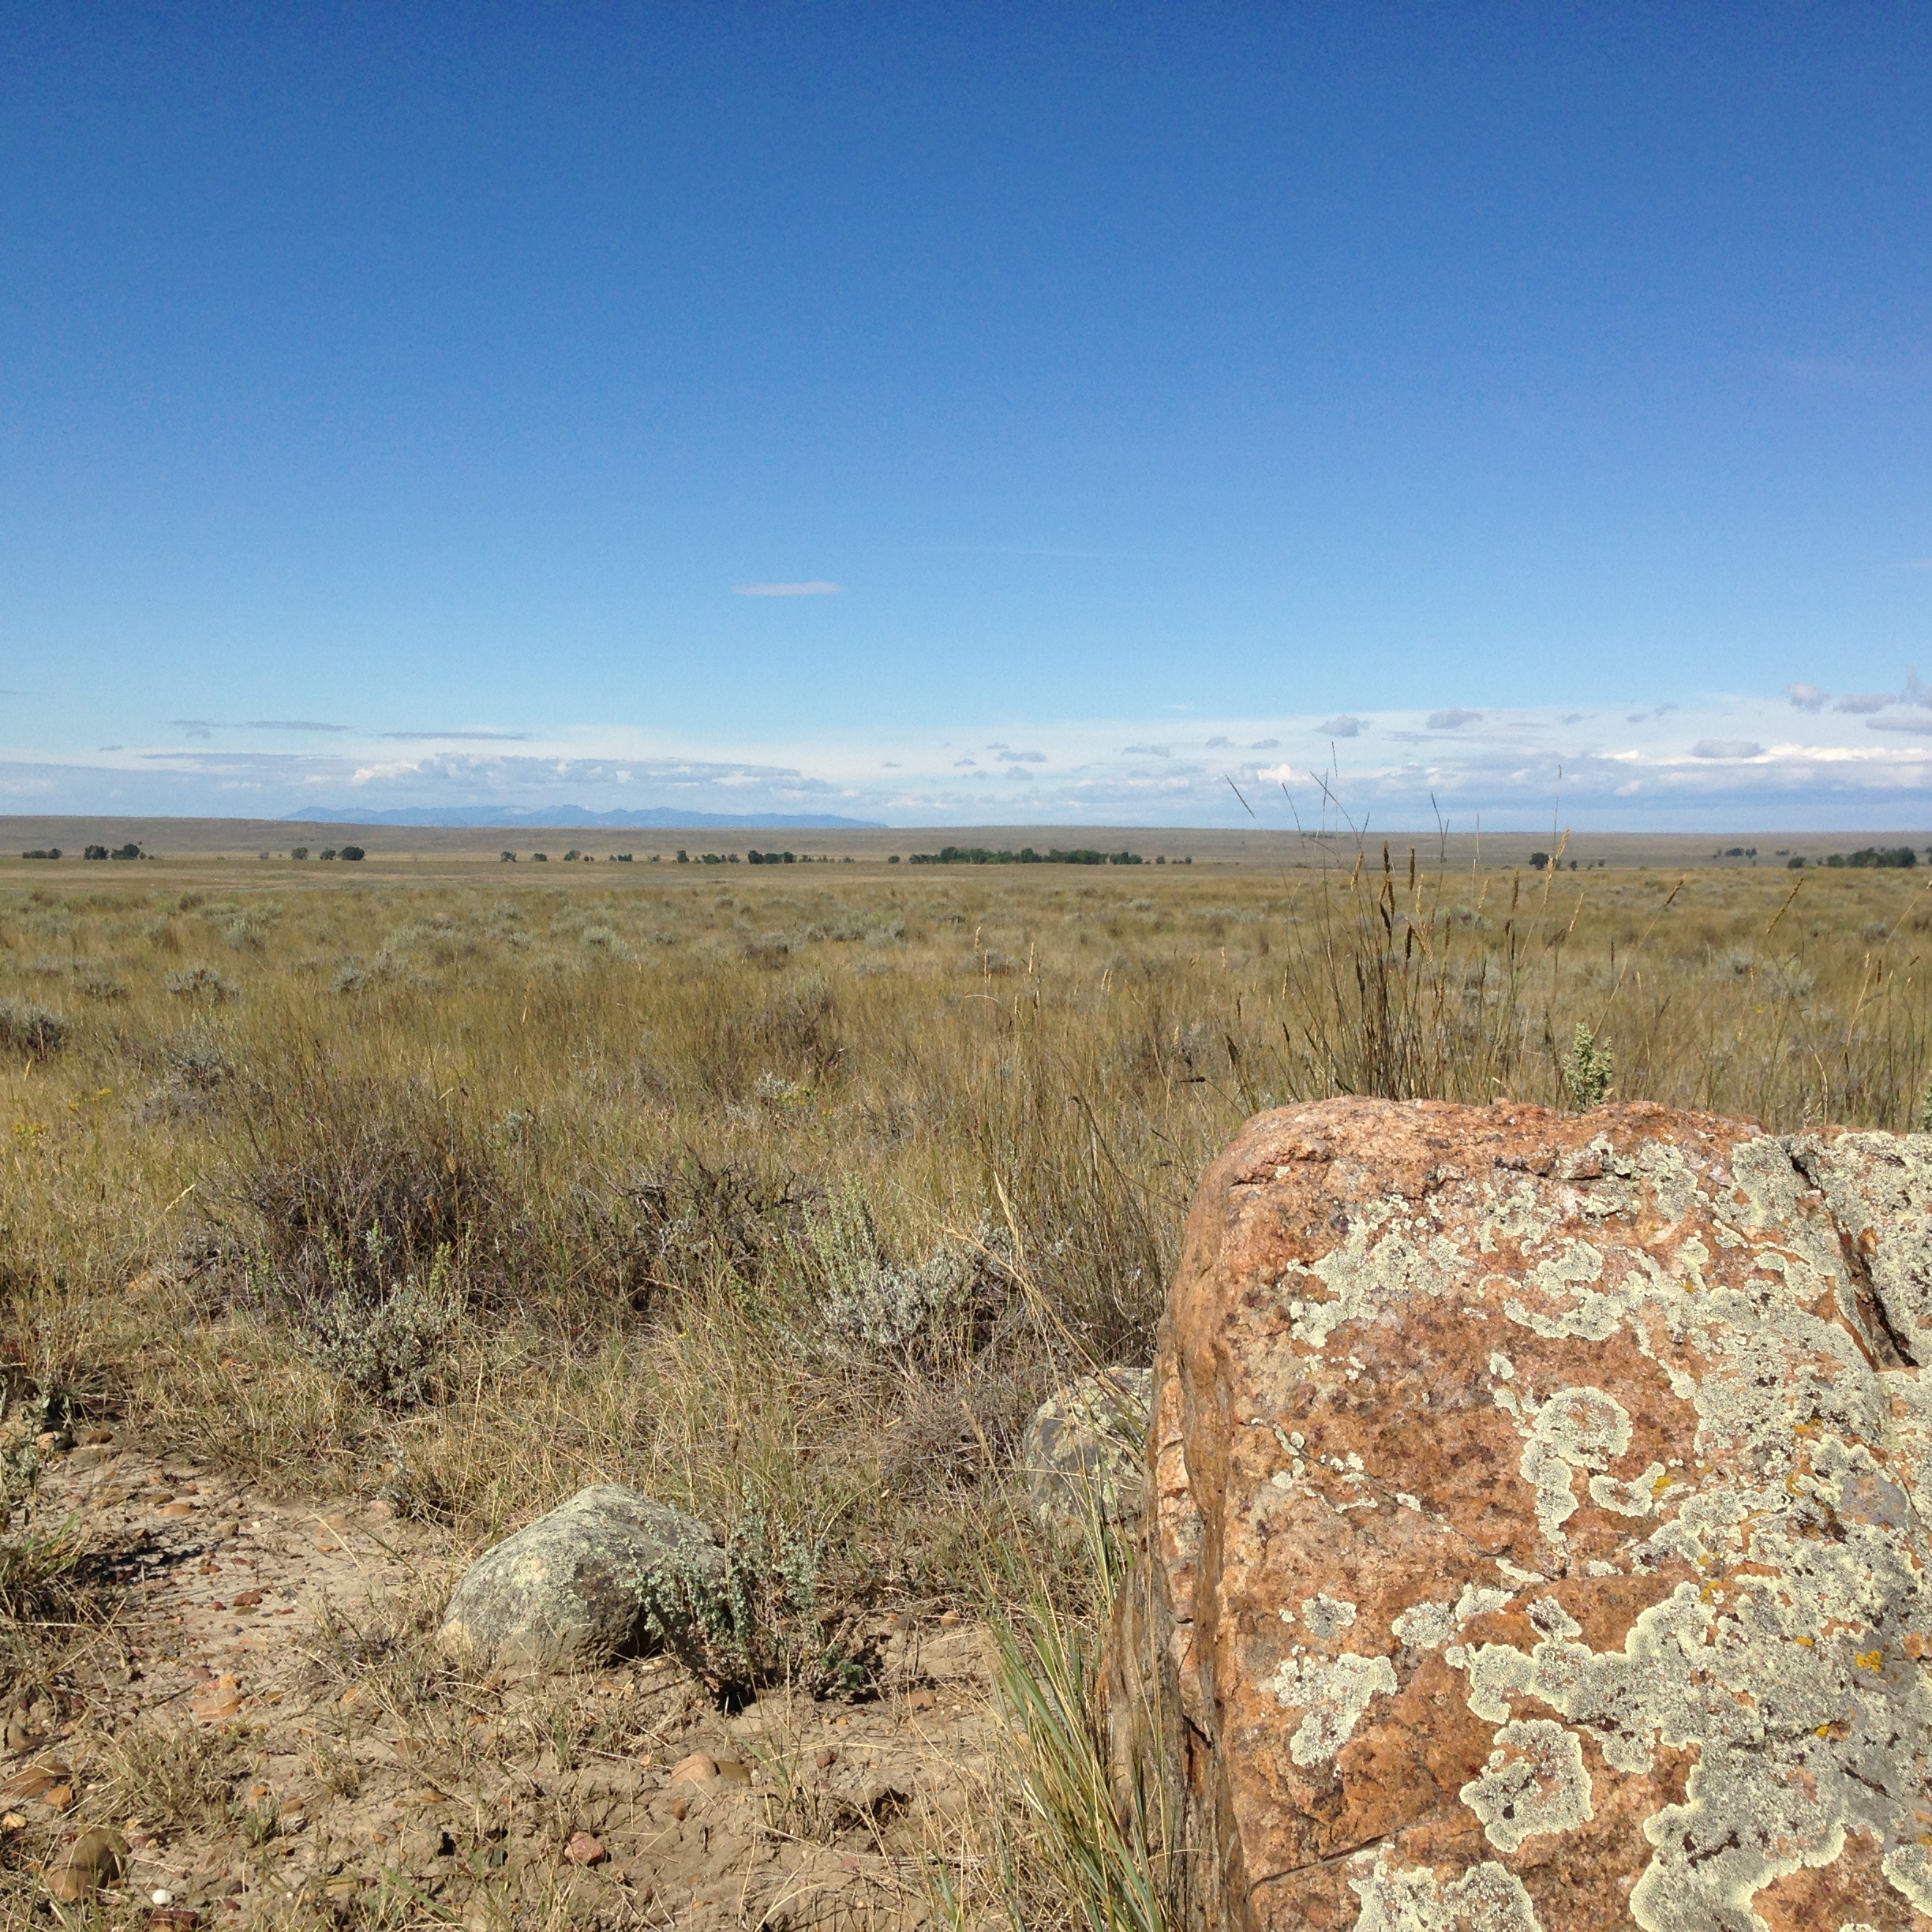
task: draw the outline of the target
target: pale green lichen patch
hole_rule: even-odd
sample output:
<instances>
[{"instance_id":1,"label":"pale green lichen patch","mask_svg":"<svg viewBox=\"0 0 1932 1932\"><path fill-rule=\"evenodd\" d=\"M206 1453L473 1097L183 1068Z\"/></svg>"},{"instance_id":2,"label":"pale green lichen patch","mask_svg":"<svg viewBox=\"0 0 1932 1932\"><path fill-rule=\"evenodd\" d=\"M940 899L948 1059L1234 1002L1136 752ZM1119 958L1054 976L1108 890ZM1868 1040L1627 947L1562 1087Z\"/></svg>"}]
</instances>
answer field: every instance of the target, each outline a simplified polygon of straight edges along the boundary
<instances>
[{"instance_id":1,"label":"pale green lichen patch","mask_svg":"<svg viewBox=\"0 0 1932 1932\"><path fill-rule=\"evenodd\" d=\"M1571 1829L1594 1817L1589 1778L1577 1733L1548 1719L1536 1718L1510 1721L1498 1730L1487 1765L1458 1795L1482 1822L1488 1841L1504 1853L1513 1852L1529 1837Z\"/></svg>"},{"instance_id":2,"label":"pale green lichen patch","mask_svg":"<svg viewBox=\"0 0 1932 1932\"><path fill-rule=\"evenodd\" d=\"M1542 1932L1533 1903L1520 1880L1503 1864L1484 1860L1445 1884L1428 1866L1402 1868L1387 1847L1351 1859L1348 1883L1361 1902L1354 1932Z\"/></svg>"},{"instance_id":3,"label":"pale green lichen patch","mask_svg":"<svg viewBox=\"0 0 1932 1932\"><path fill-rule=\"evenodd\" d=\"M1365 1657L1347 1653L1328 1657L1297 1649L1282 1661L1267 1688L1284 1706L1304 1712L1290 1743L1290 1756L1297 1765L1305 1767L1331 1761L1347 1740L1375 1694L1395 1695L1399 1687L1387 1657Z\"/></svg>"},{"instance_id":4,"label":"pale green lichen patch","mask_svg":"<svg viewBox=\"0 0 1932 1932\"><path fill-rule=\"evenodd\" d=\"M1301 1603L1301 1620L1317 1641L1329 1642L1356 1623L1358 1612L1356 1604L1330 1597L1324 1593Z\"/></svg>"}]
</instances>

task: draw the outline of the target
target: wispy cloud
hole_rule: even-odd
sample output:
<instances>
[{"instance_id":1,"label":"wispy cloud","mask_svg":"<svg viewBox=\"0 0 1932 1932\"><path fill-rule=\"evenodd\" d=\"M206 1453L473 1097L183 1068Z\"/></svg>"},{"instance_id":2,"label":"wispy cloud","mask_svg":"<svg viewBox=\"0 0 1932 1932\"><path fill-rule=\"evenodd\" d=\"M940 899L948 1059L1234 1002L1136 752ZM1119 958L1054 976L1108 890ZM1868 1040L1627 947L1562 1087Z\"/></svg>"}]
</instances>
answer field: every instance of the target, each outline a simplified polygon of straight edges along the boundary
<instances>
[{"instance_id":1,"label":"wispy cloud","mask_svg":"<svg viewBox=\"0 0 1932 1932\"><path fill-rule=\"evenodd\" d=\"M1932 719L1901 717L1879 718L1867 718L1866 728L1869 730L1927 735L1932 735Z\"/></svg>"},{"instance_id":2,"label":"wispy cloud","mask_svg":"<svg viewBox=\"0 0 1932 1932\"><path fill-rule=\"evenodd\" d=\"M1785 694L1794 707L1807 713L1816 713L1821 711L1831 696L1828 691L1817 686L1803 683L1794 683L1785 687Z\"/></svg>"},{"instance_id":3,"label":"wispy cloud","mask_svg":"<svg viewBox=\"0 0 1932 1932\"><path fill-rule=\"evenodd\" d=\"M1432 712L1428 716L1427 726L1431 731L1457 730L1473 723L1481 722L1485 714L1481 711L1452 707Z\"/></svg>"},{"instance_id":4,"label":"wispy cloud","mask_svg":"<svg viewBox=\"0 0 1932 1932\"><path fill-rule=\"evenodd\" d=\"M1319 728L1322 735L1335 739L1355 739L1368 727L1368 721L1351 714L1339 714L1323 721ZM1448 713L1438 713L1437 717L1447 717Z\"/></svg>"},{"instance_id":5,"label":"wispy cloud","mask_svg":"<svg viewBox=\"0 0 1932 1932\"><path fill-rule=\"evenodd\" d=\"M238 729L321 734L343 734L350 732L354 728L343 724L305 720L271 720L215 721L203 719L178 719L169 721L172 727L204 733L219 729Z\"/></svg>"},{"instance_id":6,"label":"wispy cloud","mask_svg":"<svg viewBox=\"0 0 1932 1932\"><path fill-rule=\"evenodd\" d=\"M1900 700L1890 695L1848 695L1837 699L1832 708L1837 712L1856 715L1868 715L1882 710Z\"/></svg>"},{"instance_id":7,"label":"wispy cloud","mask_svg":"<svg viewBox=\"0 0 1932 1932\"><path fill-rule=\"evenodd\" d=\"M771 597L795 597L827 596L841 593L845 586L833 582L818 580L792 582L752 582L733 586L734 594L743 596Z\"/></svg>"},{"instance_id":8,"label":"wispy cloud","mask_svg":"<svg viewBox=\"0 0 1932 1932\"><path fill-rule=\"evenodd\" d=\"M1763 755L1764 747L1756 741L1747 739L1703 739L1692 745L1690 755L1696 758L1709 760L1736 760L1754 759Z\"/></svg>"},{"instance_id":9,"label":"wispy cloud","mask_svg":"<svg viewBox=\"0 0 1932 1932\"><path fill-rule=\"evenodd\" d=\"M1144 743L1129 745L1123 747L1122 755L1129 756L1148 756L1165 758L1171 756L1172 747L1169 744Z\"/></svg>"},{"instance_id":10,"label":"wispy cloud","mask_svg":"<svg viewBox=\"0 0 1932 1932\"><path fill-rule=\"evenodd\" d=\"M1248 748L1255 751L1270 751L1278 748L1281 742L1278 738L1268 737L1252 742Z\"/></svg>"},{"instance_id":11,"label":"wispy cloud","mask_svg":"<svg viewBox=\"0 0 1932 1932\"><path fill-rule=\"evenodd\" d=\"M527 732L512 732L483 730L437 730L387 731L375 735L380 739L386 741L444 741L528 742L534 734Z\"/></svg>"}]
</instances>

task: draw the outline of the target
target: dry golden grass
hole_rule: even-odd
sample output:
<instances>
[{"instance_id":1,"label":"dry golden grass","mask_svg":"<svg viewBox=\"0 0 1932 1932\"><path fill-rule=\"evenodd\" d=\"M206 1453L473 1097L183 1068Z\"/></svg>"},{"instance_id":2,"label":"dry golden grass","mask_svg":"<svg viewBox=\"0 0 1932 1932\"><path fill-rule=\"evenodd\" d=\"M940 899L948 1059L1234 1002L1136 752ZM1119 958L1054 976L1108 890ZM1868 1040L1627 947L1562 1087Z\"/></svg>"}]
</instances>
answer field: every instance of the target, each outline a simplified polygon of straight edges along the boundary
<instances>
[{"instance_id":1,"label":"dry golden grass","mask_svg":"<svg viewBox=\"0 0 1932 1932\"><path fill-rule=\"evenodd\" d=\"M1069 1354L1144 1355L1187 1197L1204 1159L1252 1110L1343 1090L1564 1103L1561 1057L1580 1020L1610 1049L1618 1094L1801 1124L1914 1125L1932 1061L1919 983L1930 902L1916 874L1437 874L1377 849L1326 876L1027 868L845 878L826 871L677 871L554 888L522 877L421 889L280 867L260 878L213 866L0 896L0 1265L18 1368L81 1408L266 1481L391 1485L481 1539L591 1476L628 1477L717 1515L751 1490L904 1549L908 1504L931 1537L886 1565L909 1588L957 1572L947 1512L980 1481L1039 1385ZM819 1349L800 1228L843 1186L860 1189L885 1261L909 1263L1001 1235L1032 1312L916 1353ZM435 1272L444 1256L416 1399L388 1399L339 1373L312 1319L352 1275L365 1297Z\"/></svg>"},{"instance_id":2,"label":"dry golden grass","mask_svg":"<svg viewBox=\"0 0 1932 1932\"><path fill-rule=\"evenodd\" d=\"M773 1518L815 1544L828 1597L989 1611L1035 1595L1076 1619L1097 1583L1090 1564L1035 1537L1008 1481L1013 1444L1031 1405L1080 1361L1146 1360L1188 1197L1205 1161L1256 1109L1346 1091L1568 1104L1563 1058L1581 1023L1612 1055L1616 1094L1801 1125L1916 1125L1932 1061L1922 980L1932 907L1916 872L1441 873L1377 846L1326 871L613 868L555 883L520 867L427 886L290 866L174 865L0 886L0 1267L10 1389L194 1462L294 1494L383 1491L477 1547L590 1481L630 1481L721 1526ZM942 1275L957 1290L883 1331L835 1305L856 1270L901 1300Z\"/></svg>"}]
</instances>

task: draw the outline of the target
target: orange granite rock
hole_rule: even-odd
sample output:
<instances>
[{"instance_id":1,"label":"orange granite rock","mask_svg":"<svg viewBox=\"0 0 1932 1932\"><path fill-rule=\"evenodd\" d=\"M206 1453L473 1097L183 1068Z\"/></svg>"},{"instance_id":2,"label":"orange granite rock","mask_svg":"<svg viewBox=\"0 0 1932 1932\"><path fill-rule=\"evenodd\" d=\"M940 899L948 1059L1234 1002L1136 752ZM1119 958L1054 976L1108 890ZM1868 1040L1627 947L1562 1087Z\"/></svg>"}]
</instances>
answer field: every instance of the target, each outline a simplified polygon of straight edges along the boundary
<instances>
[{"instance_id":1,"label":"orange granite rock","mask_svg":"<svg viewBox=\"0 0 1932 1932\"><path fill-rule=\"evenodd\" d=\"M1341 1099L1260 1116L1216 1163L1196 1197L1156 1368L1147 1555L1118 1607L1108 1677L1118 1774L1168 1787L1195 1849L1193 1916L1211 1926L1389 1932L1897 1932L1932 1926L1932 1399L1915 1364L1932 1345L1932 1138L1870 1134L1771 1137L1754 1125L1634 1105L1567 1117L1529 1107Z\"/></svg>"}]
</instances>

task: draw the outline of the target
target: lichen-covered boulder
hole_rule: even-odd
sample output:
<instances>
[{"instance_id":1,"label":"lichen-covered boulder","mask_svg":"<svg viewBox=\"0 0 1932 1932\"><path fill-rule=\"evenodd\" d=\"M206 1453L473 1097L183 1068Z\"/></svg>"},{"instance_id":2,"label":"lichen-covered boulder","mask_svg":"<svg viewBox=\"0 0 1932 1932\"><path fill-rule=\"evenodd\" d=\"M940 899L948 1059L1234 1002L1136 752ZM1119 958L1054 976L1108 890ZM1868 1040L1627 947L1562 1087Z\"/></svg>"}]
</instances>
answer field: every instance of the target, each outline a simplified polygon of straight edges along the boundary
<instances>
[{"instance_id":1,"label":"lichen-covered boulder","mask_svg":"<svg viewBox=\"0 0 1932 1932\"><path fill-rule=\"evenodd\" d=\"M1341 1100L1268 1114L1249 1125L1197 1194L1157 1364L1147 1557L1117 1604L1107 1679L1120 1792L1165 1787L1194 1852L1194 1915L1211 1925L1386 1932L1896 1932L1932 1927L1931 1402L1916 1364L1932 1342L1932 1138L1844 1133L1775 1138L1749 1124L1630 1105L1567 1118L1530 1108Z\"/></svg>"},{"instance_id":2,"label":"lichen-covered boulder","mask_svg":"<svg viewBox=\"0 0 1932 1932\"><path fill-rule=\"evenodd\" d=\"M567 1668L635 1651L644 1645L640 1580L671 1573L717 1588L724 1582L724 1555L713 1533L693 1518L627 1487L590 1487L486 1552L465 1572L448 1605L438 1638L447 1650L481 1661L541 1668Z\"/></svg>"},{"instance_id":3,"label":"lichen-covered boulder","mask_svg":"<svg viewBox=\"0 0 1932 1932\"><path fill-rule=\"evenodd\" d=\"M1147 1368L1114 1367L1081 1376L1038 1406L1023 1433L1021 1458L1030 1508L1044 1527L1064 1530L1080 1529L1096 1518L1117 1526L1136 1522L1144 1510L1146 1492L1144 1449L1152 1377Z\"/></svg>"}]
</instances>

